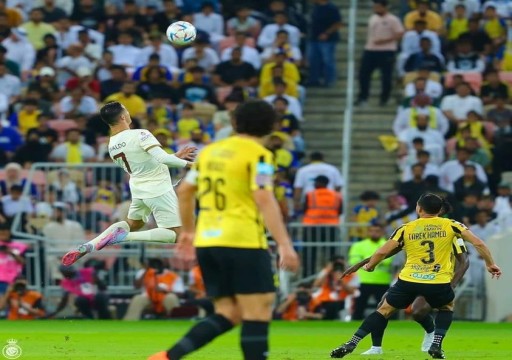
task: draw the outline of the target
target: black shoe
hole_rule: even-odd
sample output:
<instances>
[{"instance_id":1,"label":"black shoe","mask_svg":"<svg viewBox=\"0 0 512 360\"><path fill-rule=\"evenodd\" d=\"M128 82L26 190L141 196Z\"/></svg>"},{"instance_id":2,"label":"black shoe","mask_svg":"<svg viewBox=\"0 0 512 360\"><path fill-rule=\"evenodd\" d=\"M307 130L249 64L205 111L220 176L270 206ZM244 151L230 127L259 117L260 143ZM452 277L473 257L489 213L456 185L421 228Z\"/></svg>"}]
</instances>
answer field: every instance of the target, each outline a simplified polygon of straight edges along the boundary
<instances>
[{"instance_id":1,"label":"black shoe","mask_svg":"<svg viewBox=\"0 0 512 360\"><path fill-rule=\"evenodd\" d=\"M444 351L443 351L439 345L434 344L433 343L428 351L428 354L434 359L445 359Z\"/></svg>"},{"instance_id":2,"label":"black shoe","mask_svg":"<svg viewBox=\"0 0 512 360\"><path fill-rule=\"evenodd\" d=\"M333 358L342 358L349 354L353 352L356 347L356 345L352 343L346 343L330 352L330 357Z\"/></svg>"}]
</instances>

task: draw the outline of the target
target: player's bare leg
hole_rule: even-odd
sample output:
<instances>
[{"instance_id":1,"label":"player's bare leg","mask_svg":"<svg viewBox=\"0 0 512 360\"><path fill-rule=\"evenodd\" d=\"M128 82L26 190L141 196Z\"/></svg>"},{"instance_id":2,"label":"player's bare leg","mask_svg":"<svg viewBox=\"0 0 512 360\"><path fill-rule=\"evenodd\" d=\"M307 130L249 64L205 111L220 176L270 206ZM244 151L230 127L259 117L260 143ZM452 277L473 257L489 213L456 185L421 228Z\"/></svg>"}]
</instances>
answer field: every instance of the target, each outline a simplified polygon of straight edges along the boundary
<instances>
[{"instance_id":1,"label":"player's bare leg","mask_svg":"<svg viewBox=\"0 0 512 360\"><path fill-rule=\"evenodd\" d=\"M214 300L215 314L208 317L203 320L190 329L189 332L168 351L163 351L149 357L148 360L179 360L188 354L199 349L210 342L217 337L232 329L232 328L240 323L241 319L241 313L239 305L234 297L225 297Z\"/></svg>"},{"instance_id":2,"label":"player's bare leg","mask_svg":"<svg viewBox=\"0 0 512 360\"><path fill-rule=\"evenodd\" d=\"M442 349L442 343L446 334L450 327L453 320L453 300L451 303L444 306L440 308L436 318L436 327L433 342L428 352L431 357L435 359L445 359L444 353Z\"/></svg>"},{"instance_id":3,"label":"player's bare leg","mask_svg":"<svg viewBox=\"0 0 512 360\"><path fill-rule=\"evenodd\" d=\"M138 241L142 241L162 243L175 243L179 228L157 228L144 231L137 231L145 225L144 221L140 220L126 219L128 220L115 223L110 226L98 236L90 241L81 245L65 254L61 262L66 266L70 266L84 256L95 251L99 251L105 247L127 242Z\"/></svg>"},{"instance_id":4,"label":"player's bare leg","mask_svg":"<svg viewBox=\"0 0 512 360\"><path fill-rule=\"evenodd\" d=\"M331 358L342 358L354 351L360 341L369 334L375 332L384 332L389 318L397 309L392 306L385 300L383 302L375 312L371 314L365 319L360 327L349 341L335 349L330 354Z\"/></svg>"},{"instance_id":5,"label":"player's bare leg","mask_svg":"<svg viewBox=\"0 0 512 360\"><path fill-rule=\"evenodd\" d=\"M434 337L435 326L433 317L431 316L432 309L425 299L424 297L417 297L412 305L412 316L415 321L422 326L425 331L424 338L421 347L421 351L427 352L432 344Z\"/></svg>"}]
</instances>

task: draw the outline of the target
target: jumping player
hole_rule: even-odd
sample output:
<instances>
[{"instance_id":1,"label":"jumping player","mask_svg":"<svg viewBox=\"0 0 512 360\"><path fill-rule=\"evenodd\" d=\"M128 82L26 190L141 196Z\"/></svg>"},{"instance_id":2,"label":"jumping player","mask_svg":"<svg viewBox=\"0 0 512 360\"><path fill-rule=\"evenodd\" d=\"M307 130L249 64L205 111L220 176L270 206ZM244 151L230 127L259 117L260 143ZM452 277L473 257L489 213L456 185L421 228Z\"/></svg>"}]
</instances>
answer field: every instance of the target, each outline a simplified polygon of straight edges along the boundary
<instances>
[{"instance_id":1,"label":"jumping player","mask_svg":"<svg viewBox=\"0 0 512 360\"><path fill-rule=\"evenodd\" d=\"M234 112L236 135L207 146L202 150L194 167L179 187L179 199L183 228L178 241L182 253L192 250L192 242L196 249L197 259L203 275L207 294L214 301L215 313L196 325L180 340L169 349L151 356L148 360L179 360L209 343L214 339L241 323L241 346L244 360L265 360L268 356L268 334L275 294L274 279L264 225L268 228L277 244L282 267L294 272L298 267L298 257L293 248L282 219L278 204L273 194L273 168L272 154L261 145L262 137L272 132L276 118L275 110L263 100L242 103ZM194 208L197 195L199 206L199 215L196 230L194 226Z\"/></svg>"},{"instance_id":2,"label":"jumping player","mask_svg":"<svg viewBox=\"0 0 512 360\"><path fill-rule=\"evenodd\" d=\"M100 111L101 119L109 125L111 134L109 145L109 153L114 162L121 166L130 176L130 188L132 200L126 221L121 221L113 224L97 237L90 241L81 245L65 254L61 262L68 267L87 254L121 242L140 241L167 243L172 243L176 241L177 232L181 225L179 214L177 198L172 185L168 167L184 168L192 165L188 160L194 159L194 148L187 148L173 155L166 153L158 141L149 131L142 129L130 129L131 119L130 115L124 106L118 102L112 102L103 106ZM137 232L147 221L152 213L159 228Z\"/></svg>"},{"instance_id":3,"label":"jumping player","mask_svg":"<svg viewBox=\"0 0 512 360\"><path fill-rule=\"evenodd\" d=\"M367 271L372 271L390 252L402 245L406 255L407 261L399 275L399 279L389 290L383 302L375 312L368 316L360 327L350 340L331 352L331 358L342 358L354 351L360 341L370 333L383 333L387 325L389 317L398 309L407 308L419 296L423 296L432 308L439 310L436 320L436 325L433 342L427 353L435 359L445 359L442 347L442 342L452 322L454 293L450 283L453 277L453 237L461 238L471 243L486 262L487 270L494 277L499 278L502 270L495 264L491 254L485 243L470 231L466 226L453 220L439 217L440 214L446 213L449 206L444 199L434 194L426 194L419 199L416 208L419 218L401 226L392 234L388 242L375 252L369 263L362 267Z\"/></svg>"},{"instance_id":4,"label":"jumping player","mask_svg":"<svg viewBox=\"0 0 512 360\"><path fill-rule=\"evenodd\" d=\"M412 315L413 319L425 329L425 335L421 347L421 351L427 352L432 344L434 338L435 328L434 320L431 314L432 309L423 296L418 296L411 305ZM453 252L456 261L455 264L454 276L451 282L453 289L460 282L469 267L469 262L467 249L463 241L458 241L460 240L454 237L453 248ZM383 333L372 332L372 347L360 355L378 355L383 354L382 345ZM342 278L356 272L370 261L370 256L347 269L342 275ZM391 257L402 251L402 247L398 247L385 258ZM383 302L387 295L387 292L382 298L381 302Z\"/></svg>"}]
</instances>

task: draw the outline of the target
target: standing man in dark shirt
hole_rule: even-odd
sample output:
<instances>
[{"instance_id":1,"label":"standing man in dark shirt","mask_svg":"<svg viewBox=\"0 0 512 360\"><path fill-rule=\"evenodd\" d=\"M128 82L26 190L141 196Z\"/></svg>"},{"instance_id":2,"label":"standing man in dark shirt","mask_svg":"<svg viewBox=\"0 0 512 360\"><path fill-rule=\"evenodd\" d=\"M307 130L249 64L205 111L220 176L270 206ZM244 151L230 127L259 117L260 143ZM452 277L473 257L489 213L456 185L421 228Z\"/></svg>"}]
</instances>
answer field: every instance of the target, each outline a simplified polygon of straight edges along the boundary
<instances>
[{"instance_id":1,"label":"standing man in dark shirt","mask_svg":"<svg viewBox=\"0 0 512 360\"><path fill-rule=\"evenodd\" d=\"M258 81L254 67L250 64L242 60L242 49L238 47L232 50L231 60L225 61L218 64L214 72L213 81L215 85L220 86L238 85L243 87L250 86L256 86Z\"/></svg>"},{"instance_id":2,"label":"standing man in dark shirt","mask_svg":"<svg viewBox=\"0 0 512 360\"><path fill-rule=\"evenodd\" d=\"M485 83L481 86L480 95L483 101L484 105L495 104L497 98L509 98L509 88L507 84L501 81L499 75L498 71L494 70L489 70L485 75Z\"/></svg>"},{"instance_id":3,"label":"standing man in dark shirt","mask_svg":"<svg viewBox=\"0 0 512 360\"><path fill-rule=\"evenodd\" d=\"M96 4L96 0L80 0L79 3L74 6L73 12L71 16L71 20L79 23L83 26L87 28L98 29L99 26L104 20L105 15L102 8Z\"/></svg>"},{"instance_id":4,"label":"standing man in dark shirt","mask_svg":"<svg viewBox=\"0 0 512 360\"><path fill-rule=\"evenodd\" d=\"M44 6L40 7L40 10L43 12L44 16L43 21L49 23L53 23L67 17L67 15L65 11L59 7L55 6L55 0L44 0Z\"/></svg>"},{"instance_id":5,"label":"standing man in dark shirt","mask_svg":"<svg viewBox=\"0 0 512 360\"><path fill-rule=\"evenodd\" d=\"M336 81L336 67L335 52L336 44L339 40L339 30L342 25L340 12L338 8L328 0L316 0L312 10L310 32L309 38L308 55L310 78L309 84L315 86L321 85L329 87L334 85Z\"/></svg>"}]
</instances>

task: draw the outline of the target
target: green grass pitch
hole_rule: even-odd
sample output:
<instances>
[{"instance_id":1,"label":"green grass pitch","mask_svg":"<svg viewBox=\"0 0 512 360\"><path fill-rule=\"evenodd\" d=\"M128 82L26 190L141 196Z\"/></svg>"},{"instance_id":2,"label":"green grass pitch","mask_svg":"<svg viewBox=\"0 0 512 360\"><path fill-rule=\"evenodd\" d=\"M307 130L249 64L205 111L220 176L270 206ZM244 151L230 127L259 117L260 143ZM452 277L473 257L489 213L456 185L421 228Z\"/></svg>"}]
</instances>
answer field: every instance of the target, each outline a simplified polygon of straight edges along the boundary
<instances>
[{"instance_id":1,"label":"green grass pitch","mask_svg":"<svg viewBox=\"0 0 512 360\"><path fill-rule=\"evenodd\" d=\"M19 359L50 360L56 359L83 360L142 360L152 353L165 349L180 337L194 323L190 321L151 321L131 322L109 321L74 321L0 322L0 350L6 343L7 339L16 339L24 352ZM330 350L349 338L358 326L358 322L349 323L333 322L301 322L297 323L275 322L271 326L271 359L280 360L315 360L328 359ZM497 360L512 360L512 324L492 324L455 322L444 345L447 359L460 360L474 359ZM362 342L354 354L347 357L349 359L397 360L408 359L421 360L431 358L419 351L423 333L420 327L412 322L394 322L389 324L384 342L385 355L379 356L364 356L358 355L369 347L370 343L369 337ZM229 360L241 358L238 345L238 331L235 330L187 358L192 360L209 359Z\"/></svg>"}]
</instances>

